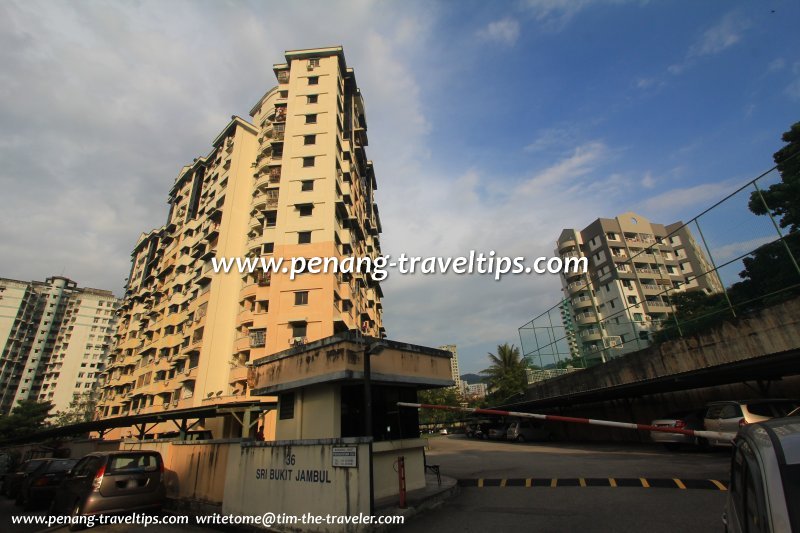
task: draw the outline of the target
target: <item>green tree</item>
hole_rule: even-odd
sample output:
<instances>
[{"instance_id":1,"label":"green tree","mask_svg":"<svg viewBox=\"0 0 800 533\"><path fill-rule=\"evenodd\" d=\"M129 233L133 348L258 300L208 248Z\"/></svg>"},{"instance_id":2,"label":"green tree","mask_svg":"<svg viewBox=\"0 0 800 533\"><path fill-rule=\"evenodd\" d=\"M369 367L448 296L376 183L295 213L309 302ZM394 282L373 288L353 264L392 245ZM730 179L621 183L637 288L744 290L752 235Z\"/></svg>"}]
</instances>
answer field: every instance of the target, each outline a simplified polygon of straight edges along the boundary
<instances>
[{"instance_id":1,"label":"green tree","mask_svg":"<svg viewBox=\"0 0 800 533\"><path fill-rule=\"evenodd\" d=\"M48 427L47 420L54 405L49 402L38 402L34 400L21 400L12 410L10 414L5 416L0 417L0 440L4 440L22 438Z\"/></svg>"},{"instance_id":2,"label":"green tree","mask_svg":"<svg viewBox=\"0 0 800 533\"><path fill-rule=\"evenodd\" d=\"M488 353L492 366L480 372L485 376L491 392L491 402L501 403L525 392L527 385L527 361L521 356L520 351L516 346L507 344L498 345L496 354Z\"/></svg>"},{"instance_id":3,"label":"green tree","mask_svg":"<svg viewBox=\"0 0 800 533\"><path fill-rule=\"evenodd\" d=\"M92 421L97 403L96 393L91 392L87 392L82 394L75 396L66 410L56 412L54 416L53 425L58 426L63 426Z\"/></svg>"},{"instance_id":4,"label":"green tree","mask_svg":"<svg viewBox=\"0 0 800 533\"><path fill-rule=\"evenodd\" d=\"M751 193L748 207L755 215L765 215L770 214L776 219L779 226L785 230L784 242L777 241L761 246L748 257L743 259L744 269L739 276L744 280L735 284L730 288L730 294L734 303L751 301L755 304L764 305L785 299L800 292L800 277L795 262L800 260L800 172L800 122L796 122L781 138L787 144L777 152L773 156L782 180L761 191ZM787 253L787 246L794 259Z\"/></svg>"},{"instance_id":5,"label":"green tree","mask_svg":"<svg viewBox=\"0 0 800 533\"><path fill-rule=\"evenodd\" d=\"M462 400L459 394L453 386L445 388L424 390L418 393L418 400L420 403L458 407ZM433 431L447 425L465 416L457 411L452 411L433 409L421 409L419 415L419 421L420 425L429 426Z\"/></svg>"}]
</instances>

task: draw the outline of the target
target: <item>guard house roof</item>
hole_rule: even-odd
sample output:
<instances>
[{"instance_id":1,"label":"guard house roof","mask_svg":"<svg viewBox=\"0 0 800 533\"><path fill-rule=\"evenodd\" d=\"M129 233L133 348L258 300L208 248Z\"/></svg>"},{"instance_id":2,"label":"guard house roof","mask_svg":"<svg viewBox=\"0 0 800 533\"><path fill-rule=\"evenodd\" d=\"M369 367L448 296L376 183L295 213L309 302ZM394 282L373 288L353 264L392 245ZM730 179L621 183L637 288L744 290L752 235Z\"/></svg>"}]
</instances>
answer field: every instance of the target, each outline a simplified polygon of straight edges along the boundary
<instances>
[{"instance_id":1,"label":"guard house roof","mask_svg":"<svg viewBox=\"0 0 800 533\"><path fill-rule=\"evenodd\" d=\"M364 377L364 357L367 350L372 349L371 364L371 381L378 383L387 383L424 388L453 386L450 365L451 353L443 350L390 340L362 336L357 332L351 331L292 348L254 361L255 385L251 393L255 395L268 395L323 383L350 381L361 381ZM382 350L375 352L376 346L381 346Z\"/></svg>"}]
</instances>

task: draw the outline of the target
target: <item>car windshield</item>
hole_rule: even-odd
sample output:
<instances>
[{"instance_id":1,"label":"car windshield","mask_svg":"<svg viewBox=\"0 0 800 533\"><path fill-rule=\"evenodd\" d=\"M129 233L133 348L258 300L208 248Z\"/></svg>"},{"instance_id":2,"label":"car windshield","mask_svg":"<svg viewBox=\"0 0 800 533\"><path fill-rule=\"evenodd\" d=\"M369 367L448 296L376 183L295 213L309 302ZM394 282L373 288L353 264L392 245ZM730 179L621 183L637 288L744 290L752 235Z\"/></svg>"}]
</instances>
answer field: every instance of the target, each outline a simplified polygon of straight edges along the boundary
<instances>
[{"instance_id":1,"label":"car windshield","mask_svg":"<svg viewBox=\"0 0 800 533\"><path fill-rule=\"evenodd\" d=\"M76 463L76 460L68 459L64 459L62 460L57 460L51 461L47 467L46 472L51 473L62 472L70 470Z\"/></svg>"},{"instance_id":2,"label":"car windshield","mask_svg":"<svg viewBox=\"0 0 800 533\"><path fill-rule=\"evenodd\" d=\"M29 473L34 471L44 463L44 460L36 460L34 461L30 461L24 465L22 466L24 467L19 470L26 472L24 473Z\"/></svg>"},{"instance_id":3,"label":"car windshield","mask_svg":"<svg viewBox=\"0 0 800 533\"><path fill-rule=\"evenodd\" d=\"M782 401L778 402L761 402L748 405L748 411L754 415L772 417L784 417L798 407L798 403L794 401Z\"/></svg>"},{"instance_id":4,"label":"car windshield","mask_svg":"<svg viewBox=\"0 0 800 533\"><path fill-rule=\"evenodd\" d=\"M122 454L115 455L110 458L106 473L110 474L119 473L126 473L139 471L150 472L156 471L159 467L157 456L152 454Z\"/></svg>"}]
</instances>

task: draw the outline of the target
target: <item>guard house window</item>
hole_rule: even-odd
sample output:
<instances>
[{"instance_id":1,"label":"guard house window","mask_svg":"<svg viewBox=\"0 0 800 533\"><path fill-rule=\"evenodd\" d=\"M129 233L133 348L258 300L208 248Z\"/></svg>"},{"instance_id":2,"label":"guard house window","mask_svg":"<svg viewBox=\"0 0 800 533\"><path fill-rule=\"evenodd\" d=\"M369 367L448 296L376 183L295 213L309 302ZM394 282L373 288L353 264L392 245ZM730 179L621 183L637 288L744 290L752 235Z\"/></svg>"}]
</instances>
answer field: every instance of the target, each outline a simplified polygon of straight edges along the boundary
<instances>
[{"instance_id":1,"label":"guard house window","mask_svg":"<svg viewBox=\"0 0 800 533\"><path fill-rule=\"evenodd\" d=\"M312 76L308 77L308 85L318 85L319 83L319 76Z\"/></svg>"},{"instance_id":2,"label":"guard house window","mask_svg":"<svg viewBox=\"0 0 800 533\"><path fill-rule=\"evenodd\" d=\"M307 104L314 104L318 103L318 95L316 94L312 94L314 95L307 95Z\"/></svg>"},{"instance_id":3,"label":"guard house window","mask_svg":"<svg viewBox=\"0 0 800 533\"><path fill-rule=\"evenodd\" d=\"M298 244L307 244L311 243L311 232L309 231L305 231L303 232L298 232Z\"/></svg>"},{"instance_id":4,"label":"guard house window","mask_svg":"<svg viewBox=\"0 0 800 533\"><path fill-rule=\"evenodd\" d=\"M305 116L305 123L308 124L316 124L317 122L317 114L308 114L306 115Z\"/></svg>"},{"instance_id":5,"label":"guard house window","mask_svg":"<svg viewBox=\"0 0 800 533\"><path fill-rule=\"evenodd\" d=\"M301 191L313 191L314 189L314 181L312 180L303 180L301 183Z\"/></svg>"},{"instance_id":6,"label":"guard house window","mask_svg":"<svg viewBox=\"0 0 800 533\"><path fill-rule=\"evenodd\" d=\"M311 167L315 166L315 158L314 156L310 156L308 157L303 157L303 167Z\"/></svg>"},{"instance_id":7,"label":"guard house window","mask_svg":"<svg viewBox=\"0 0 800 533\"><path fill-rule=\"evenodd\" d=\"M304 138L304 145L312 145L316 144L316 135L305 135Z\"/></svg>"},{"instance_id":8,"label":"guard house window","mask_svg":"<svg viewBox=\"0 0 800 533\"><path fill-rule=\"evenodd\" d=\"M314 205L312 204L301 204L297 206L299 213L300 217L307 217L312 215L313 213Z\"/></svg>"},{"instance_id":9,"label":"guard house window","mask_svg":"<svg viewBox=\"0 0 800 533\"><path fill-rule=\"evenodd\" d=\"M308 299L309 295L308 291L299 291L294 293L295 297L295 305L308 305Z\"/></svg>"},{"instance_id":10,"label":"guard house window","mask_svg":"<svg viewBox=\"0 0 800 533\"><path fill-rule=\"evenodd\" d=\"M279 418L282 420L294 419L295 395L294 391L288 393L284 393L279 396Z\"/></svg>"}]
</instances>

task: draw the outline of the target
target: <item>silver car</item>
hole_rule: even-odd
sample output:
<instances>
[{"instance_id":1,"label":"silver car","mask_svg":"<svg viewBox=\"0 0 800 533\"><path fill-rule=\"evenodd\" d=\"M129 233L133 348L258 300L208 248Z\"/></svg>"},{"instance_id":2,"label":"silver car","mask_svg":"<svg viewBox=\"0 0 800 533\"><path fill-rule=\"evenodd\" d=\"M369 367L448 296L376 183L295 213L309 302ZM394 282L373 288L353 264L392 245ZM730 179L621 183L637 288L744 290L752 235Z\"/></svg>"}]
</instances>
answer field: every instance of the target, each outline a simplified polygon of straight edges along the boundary
<instances>
[{"instance_id":1,"label":"silver car","mask_svg":"<svg viewBox=\"0 0 800 533\"><path fill-rule=\"evenodd\" d=\"M797 400L777 399L756 399L758 400L713 402L708 404L704 420L705 430L726 433L735 435L740 427L748 424L766 421L772 418L785 417L800 405ZM732 442L728 439L712 439L709 443L716 446L730 446Z\"/></svg>"},{"instance_id":2,"label":"silver car","mask_svg":"<svg viewBox=\"0 0 800 533\"><path fill-rule=\"evenodd\" d=\"M552 434L544 427L542 423L536 420L526 419L513 421L509 426L506 433L506 439L510 441L522 442L529 441L543 441L552 439Z\"/></svg>"},{"instance_id":3,"label":"silver car","mask_svg":"<svg viewBox=\"0 0 800 533\"><path fill-rule=\"evenodd\" d=\"M727 533L754 532L800 532L800 442L800 420L796 417L786 417L742 426L733 443L733 457L731 463L731 477L727 500L722 519Z\"/></svg>"},{"instance_id":4,"label":"silver car","mask_svg":"<svg viewBox=\"0 0 800 533\"><path fill-rule=\"evenodd\" d=\"M692 411L686 411L674 412L652 421L651 426L674 429L699 430L704 429L703 421L706 410L694 410ZM683 446L701 446L702 443L699 438L689 435L677 433L671 433L659 431L651 431L650 435L652 440L657 443L663 444L668 450L673 451L680 449Z\"/></svg>"}]
</instances>

